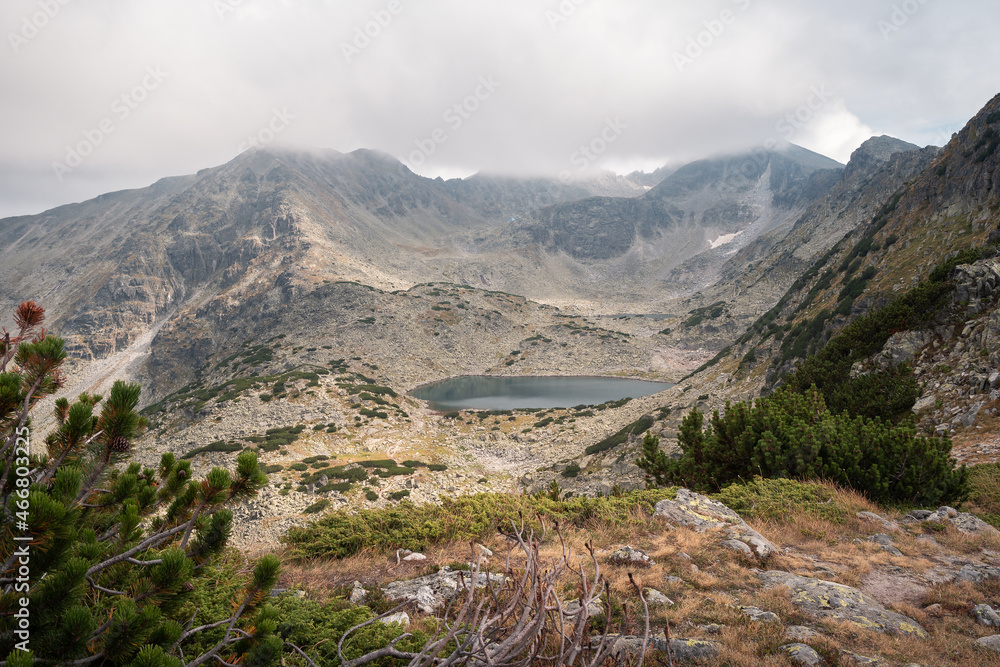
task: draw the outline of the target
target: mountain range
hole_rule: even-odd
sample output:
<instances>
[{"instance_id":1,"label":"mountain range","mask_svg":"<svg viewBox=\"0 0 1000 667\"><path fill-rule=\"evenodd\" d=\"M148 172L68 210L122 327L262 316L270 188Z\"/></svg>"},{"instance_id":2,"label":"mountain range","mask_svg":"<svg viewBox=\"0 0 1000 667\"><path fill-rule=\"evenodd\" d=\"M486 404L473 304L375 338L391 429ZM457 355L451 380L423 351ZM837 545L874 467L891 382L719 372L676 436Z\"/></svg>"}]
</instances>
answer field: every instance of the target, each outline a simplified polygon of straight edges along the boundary
<instances>
[{"instance_id":1,"label":"mountain range","mask_svg":"<svg viewBox=\"0 0 1000 667\"><path fill-rule=\"evenodd\" d=\"M683 409L757 395L796 363L789 341L804 329L825 331L819 341L915 282L952 253L988 241L996 225L995 166L1000 103L995 99L944 148L920 147L883 135L864 142L844 165L794 145L714 157L650 174L608 175L580 182L481 175L450 180L422 178L388 155L362 149L351 153L250 150L224 165L33 215L0 220L1 311L31 298L48 308L48 326L67 339L73 362L69 392L98 389L119 376L143 382L145 405L174 406L178 417L160 425L148 448L196 449L221 432L241 437L297 419L309 421L334 414L343 418L350 441L394 450L408 447L417 432L443 452L465 447L460 435L410 399L397 399L398 415L381 422L354 418L359 401L338 384L319 395L302 380L292 393L267 394L267 383L314 366L319 354L365 381L403 393L420 384L461 374L599 374L677 381L704 366L667 399L676 410L654 427L668 438ZM643 399L592 417L574 417L574 427L524 436L501 429L476 435L477 443L518 476L572 457L650 410L660 398ZM607 474L641 486L620 455ZM532 445L551 437L543 453Z\"/></svg>"},{"instance_id":2,"label":"mountain range","mask_svg":"<svg viewBox=\"0 0 1000 667\"><path fill-rule=\"evenodd\" d=\"M354 280L389 290L439 280L516 293L550 303L581 301L596 305L607 298L632 308L664 301L669 289L663 288L671 270L731 238L727 248L736 249L763 235L786 227L834 183L842 169L836 162L790 145L781 151L705 160L682 167L652 188L621 178L566 185L556 180L478 176L447 181L419 177L389 156L369 151L314 154L251 150L227 164L188 176L164 179L147 188L107 194L90 201L0 221L0 242L4 246L0 277L9 288L2 306L7 313L16 301L33 295L47 302L55 326L72 340L77 355L99 357L124 349L163 318L194 303L254 285ZM625 188L631 196L594 195ZM701 283L712 283L717 272L704 271Z\"/></svg>"}]
</instances>

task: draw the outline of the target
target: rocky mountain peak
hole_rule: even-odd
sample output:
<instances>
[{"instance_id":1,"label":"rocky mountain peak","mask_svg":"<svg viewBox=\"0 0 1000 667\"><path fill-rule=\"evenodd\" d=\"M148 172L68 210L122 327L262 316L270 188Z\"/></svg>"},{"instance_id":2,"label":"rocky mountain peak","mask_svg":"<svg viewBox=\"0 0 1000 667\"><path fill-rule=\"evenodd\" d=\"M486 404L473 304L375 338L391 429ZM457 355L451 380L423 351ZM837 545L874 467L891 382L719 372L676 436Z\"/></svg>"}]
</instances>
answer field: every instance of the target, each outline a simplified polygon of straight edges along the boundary
<instances>
[{"instance_id":1,"label":"rocky mountain peak","mask_svg":"<svg viewBox=\"0 0 1000 667\"><path fill-rule=\"evenodd\" d=\"M894 154L920 150L920 146L886 135L881 135L869 139L853 152L845 170L845 179L867 175L888 161Z\"/></svg>"}]
</instances>

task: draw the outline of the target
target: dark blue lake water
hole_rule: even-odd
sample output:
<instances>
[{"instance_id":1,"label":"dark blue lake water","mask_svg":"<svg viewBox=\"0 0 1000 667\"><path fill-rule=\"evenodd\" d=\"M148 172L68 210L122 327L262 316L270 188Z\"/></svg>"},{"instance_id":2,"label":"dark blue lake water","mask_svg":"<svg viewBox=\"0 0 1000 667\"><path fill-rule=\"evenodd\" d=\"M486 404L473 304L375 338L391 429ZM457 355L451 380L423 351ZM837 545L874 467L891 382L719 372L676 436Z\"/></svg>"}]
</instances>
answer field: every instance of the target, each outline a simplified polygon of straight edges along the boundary
<instances>
[{"instance_id":1,"label":"dark blue lake water","mask_svg":"<svg viewBox=\"0 0 1000 667\"><path fill-rule=\"evenodd\" d=\"M669 388L672 384L619 378L568 376L532 376L510 377L484 376L462 376L423 386L409 393L412 397L428 401L434 409L445 411L465 409L490 410L508 410L512 409L570 407L578 405L594 405L627 397L636 398L656 393Z\"/></svg>"}]
</instances>

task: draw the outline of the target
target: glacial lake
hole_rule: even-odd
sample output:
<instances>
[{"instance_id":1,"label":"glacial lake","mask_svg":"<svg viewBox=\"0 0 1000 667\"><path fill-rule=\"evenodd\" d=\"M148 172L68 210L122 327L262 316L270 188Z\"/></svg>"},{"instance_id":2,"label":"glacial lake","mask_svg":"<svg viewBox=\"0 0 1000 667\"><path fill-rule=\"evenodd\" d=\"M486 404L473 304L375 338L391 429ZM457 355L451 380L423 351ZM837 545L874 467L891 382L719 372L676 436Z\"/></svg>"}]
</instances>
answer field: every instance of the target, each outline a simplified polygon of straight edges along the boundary
<instances>
[{"instance_id":1,"label":"glacial lake","mask_svg":"<svg viewBox=\"0 0 1000 667\"><path fill-rule=\"evenodd\" d=\"M468 409L483 410L506 410L536 408L565 408L581 405L595 405L627 397L636 398L653 394L671 388L672 384L620 378L573 376L525 376L511 377L489 376L460 376L420 387L410 392L411 396L429 402L433 410L448 411Z\"/></svg>"}]
</instances>

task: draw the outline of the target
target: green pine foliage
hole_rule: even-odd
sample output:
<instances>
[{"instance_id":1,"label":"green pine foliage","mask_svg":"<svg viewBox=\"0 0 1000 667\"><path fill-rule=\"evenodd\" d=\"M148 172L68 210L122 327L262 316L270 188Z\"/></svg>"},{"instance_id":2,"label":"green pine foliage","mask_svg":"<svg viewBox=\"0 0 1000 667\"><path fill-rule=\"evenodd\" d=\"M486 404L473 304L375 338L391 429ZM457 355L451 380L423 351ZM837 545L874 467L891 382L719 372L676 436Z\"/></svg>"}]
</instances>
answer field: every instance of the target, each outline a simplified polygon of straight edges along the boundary
<instances>
[{"instance_id":1,"label":"green pine foliage","mask_svg":"<svg viewBox=\"0 0 1000 667\"><path fill-rule=\"evenodd\" d=\"M19 329L0 350L0 491L4 520L0 536L0 630L0 655L8 665L59 664L173 666L217 663L217 657L243 664L273 664L283 645L273 634L277 624L265 602L281 568L277 557L266 556L226 602L224 613L209 618L194 604L193 593L205 584L202 567L221 554L231 530L233 516L227 505L254 494L267 482L253 451L239 454L235 474L218 467L201 480L192 479L191 464L166 453L155 470L127 461L132 442L146 428L147 420L137 412L140 386L116 381L107 397L85 394L72 403L62 397L55 402L55 430L42 442L29 442L35 435L29 415L40 399L53 394L61 387L64 341L39 330L45 312L31 302L21 305L15 318ZM15 618L15 610L23 610L27 617Z\"/></svg>"},{"instance_id":2,"label":"green pine foliage","mask_svg":"<svg viewBox=\"0 0 1000 667\"><path fill-rule=\"evenodd\" d=\"M587 528L600 526L613 531L627 531L646 521L657 501L674 497L675 489L656 489L635 492L617 497L556 499L541 495L512 496L507 494L489 493L441 499L441 504L416 505L408 501L384 508L332 512L308 527L291 529L284 537L290 558L301 560L316 558L343 558L365 551L388 554L401 547L419 551L436 544L485 539L498 531L509 532L511 523L525 520L532 529L540 530L539 519Z\"/></svg>"},{"instance_id":3,"label":"green pine foliage","mask_svg":"<svg viewBox=\"0 0 1000 667\"><path fill-rule=\"evenodd\" d=\"M684 418L678 438L683 453L677 460L660 451L657 438L648 434L643 443L643 455L637 462L655 485L682 485L702 491L717 491L732 482L754 478L824 479L857 489L876 502L898 502L928 506L961 499L967 493L968 481L964 466L956 470L949 439L919 436L912 421L896 424L876 419L832 413L815 386L802 394L787 388L756 401L727 404L724 416L715 411L705 426L704 417L696 408Z\"/></svg>"},{"instance_id":4,"label":"green pine foliage","mask_svg":"<svg viewBox=\"0 0 1000 667\"><path fill-rule=\"evenodd\" d=\"M589 455L605 451L613 448L627 441L631 435L638 435L647 431L652 427L655 421L652 415L645 415L638 420L625 426L618 432L586 448L585 454Z\"/></svg>"},{"instance_id":5,"label":"green pine foliage","mask_svg":"<svg viewBox=\"0 0 1000 667\"><path fill-rule=\"evenodd\" d=\"M907 365L891 366L882 370L852 377L853 364L879 352L893 333L926 324L938 317L943 300L952 288L945 282L925 281L905 294L897 297L881 308L854 320L815 354L805 359L796 370L785 378L785 385L800 394L814 385L819 389L831 411L886 420L897 420L909 411L919 394L918 384L911 368Z\"/></svg>"}]
</instances>

